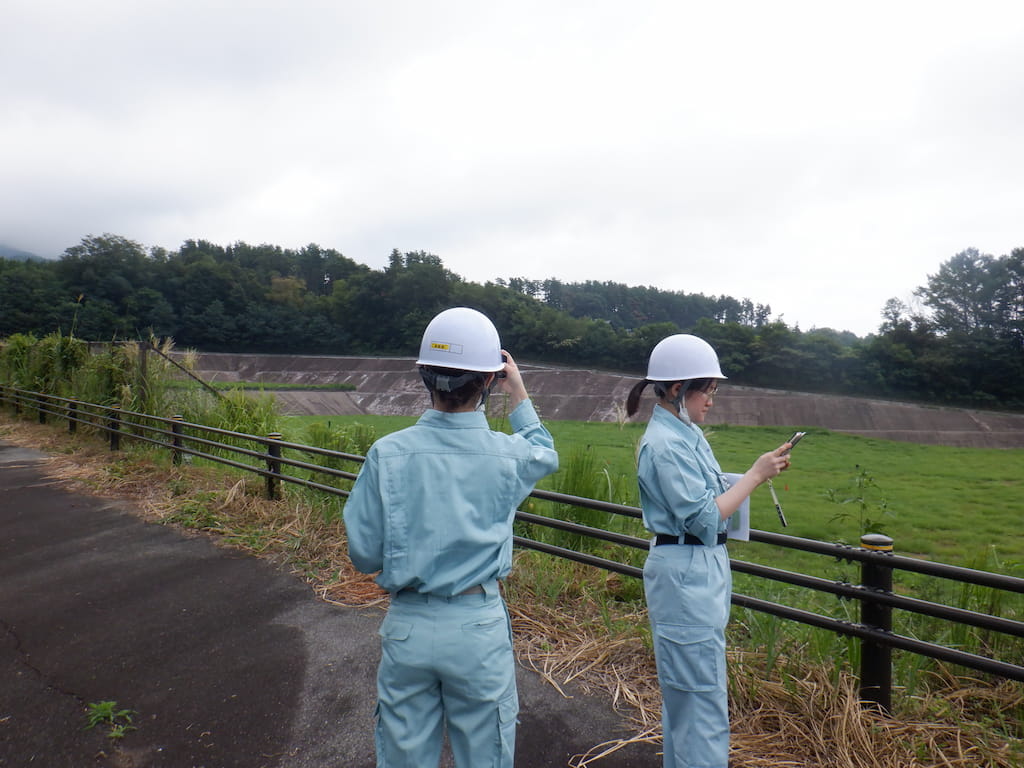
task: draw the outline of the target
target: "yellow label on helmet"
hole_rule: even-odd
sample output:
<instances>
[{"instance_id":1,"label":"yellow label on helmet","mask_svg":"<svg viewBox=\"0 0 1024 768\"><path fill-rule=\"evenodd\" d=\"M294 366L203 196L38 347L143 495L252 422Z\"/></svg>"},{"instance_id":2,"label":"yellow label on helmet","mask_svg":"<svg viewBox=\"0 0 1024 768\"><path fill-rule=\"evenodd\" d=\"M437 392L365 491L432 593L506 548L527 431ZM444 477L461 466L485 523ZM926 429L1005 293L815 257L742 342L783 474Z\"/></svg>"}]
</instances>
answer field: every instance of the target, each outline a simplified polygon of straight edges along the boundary
<instances>
[{"instance_id":1,"label":"yellow label on helmet","mask_svg":"<svg viewBox=\"0 0 1024 768\"><path fill-rule=\"evenodd\" d=\"M450 345L448 343L432 342L430 346L433 350L449 351Z\"/></svg>"}]
</instances>

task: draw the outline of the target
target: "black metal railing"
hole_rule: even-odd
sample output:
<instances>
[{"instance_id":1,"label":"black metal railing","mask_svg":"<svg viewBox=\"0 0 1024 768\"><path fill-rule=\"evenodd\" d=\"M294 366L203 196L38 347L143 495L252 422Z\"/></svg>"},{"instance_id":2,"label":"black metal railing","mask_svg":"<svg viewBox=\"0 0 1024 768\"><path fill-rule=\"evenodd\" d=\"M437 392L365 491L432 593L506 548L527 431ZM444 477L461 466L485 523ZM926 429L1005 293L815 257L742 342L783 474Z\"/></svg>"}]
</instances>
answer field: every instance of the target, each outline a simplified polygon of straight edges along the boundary
<instances>
[{"instance_id":1,"label":"black metal railing","mask_svg":"<svg viewBox=\"0 0 1024 768\"><path fill-rule=\"evenodd\" d=\"M895 609L1019 638L1024 637L1024 622L896 594L893 590L893 572L901 571L1024 595L1024 579L892 554L893 540L874 534L862 538L860 547L817 541L752 529L749 540L771 546L797 550L860 564L860 585L855 585L738 560L730 560L733 571L859 602L860 622L853 622L741 594L733 594L734 605L861 639L860 693L864 702L888 711L891 705L891 650L899 649L1012 680L1024 681L1024 666L893 632L892 613ZM67 420L69 433L84 424L107 435L111 450L119 450L122 436L168 449L177 464L187 455L264 476L268 498L277 498L284 482L329 494L348 496L346 484L354 481L358 473L316 463L316 459L361 464L363 456L285 441L279 433L257 436L185 422L180 415L161 417L8 387L0 387L0 401L19 415L36 411L42 424L50 417ZM515 520L642 551L650 547L648 539L518 510ZM638 566L516 535L515 545L636 578L643 578ZM534 499L639 519L639 508L537 489L530 495Z\"/></svg>"}]
</instances>

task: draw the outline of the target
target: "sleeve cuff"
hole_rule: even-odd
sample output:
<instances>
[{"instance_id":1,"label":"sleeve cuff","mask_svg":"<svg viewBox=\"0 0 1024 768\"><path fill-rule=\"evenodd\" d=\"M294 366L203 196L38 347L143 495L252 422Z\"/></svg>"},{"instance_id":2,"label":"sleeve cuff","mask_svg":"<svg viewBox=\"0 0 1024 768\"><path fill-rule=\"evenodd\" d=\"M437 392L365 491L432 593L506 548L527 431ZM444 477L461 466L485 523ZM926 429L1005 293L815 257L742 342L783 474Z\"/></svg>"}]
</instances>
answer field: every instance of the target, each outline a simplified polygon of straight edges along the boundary
<instances>
[{"instance_id":1,"label":"sleeve cuff","mask_svg":"<svg viewBox=\"0 0 1024 768\"><path fill-rule=\"evenodd\" d=\"M539 424L540 420L535 410L531 400L528 398L517 405L509 415L509 423L513 431L517 432L524 428L533 424Z\"/></svg>"}]
</instances>

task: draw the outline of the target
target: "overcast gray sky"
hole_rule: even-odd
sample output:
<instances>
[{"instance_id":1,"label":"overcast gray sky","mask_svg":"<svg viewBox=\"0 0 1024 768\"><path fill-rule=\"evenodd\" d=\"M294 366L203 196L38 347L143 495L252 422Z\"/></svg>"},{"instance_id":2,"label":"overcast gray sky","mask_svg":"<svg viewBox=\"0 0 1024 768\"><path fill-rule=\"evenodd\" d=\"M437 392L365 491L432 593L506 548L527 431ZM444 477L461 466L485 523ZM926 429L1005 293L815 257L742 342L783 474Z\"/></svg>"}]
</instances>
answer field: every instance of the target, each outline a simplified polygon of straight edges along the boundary
<instances>
[{"instance_id":1,"label":"overcast gray sky","mask_svg":"<svg viewBox=\"0 0 1024 768\"><path fill-rule=\"evenodd\" d=\"M5 0L0 11L0 243L54 257L89 235L111 233L172 250L189 238L298 248L313 242L373 267L383 267L392 248L433 252L453 271L477 283L509 276L607 281L751 299L791 325L874 333L887 298L907 299L945 261L970 246L999 257L1024 244L1024 5L1016 0L811 2L559 1L295 0L239 3L214 0Z\"/></svg>"}]
</instances>

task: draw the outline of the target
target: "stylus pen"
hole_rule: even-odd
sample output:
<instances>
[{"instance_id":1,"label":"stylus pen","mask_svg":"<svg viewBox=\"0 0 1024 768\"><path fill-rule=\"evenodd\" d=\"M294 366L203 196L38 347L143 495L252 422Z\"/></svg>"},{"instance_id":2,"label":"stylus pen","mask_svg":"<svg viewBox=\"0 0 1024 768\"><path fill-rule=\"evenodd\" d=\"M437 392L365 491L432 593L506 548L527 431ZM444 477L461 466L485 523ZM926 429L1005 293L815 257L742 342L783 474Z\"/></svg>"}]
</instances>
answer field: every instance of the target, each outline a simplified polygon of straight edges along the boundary
<instances>
[{"instance_id":1,"label":"stylus pen","mask_svg":"<svg viewBox=\"0 0 1024 768\"><path fill-rule=\"evenodd\" d=\"M774 485L770 478L767 482L768 487L781 523L784 527L788 527L788 525L781 505L775 490Z\"/></svg>"}]
</instances>

